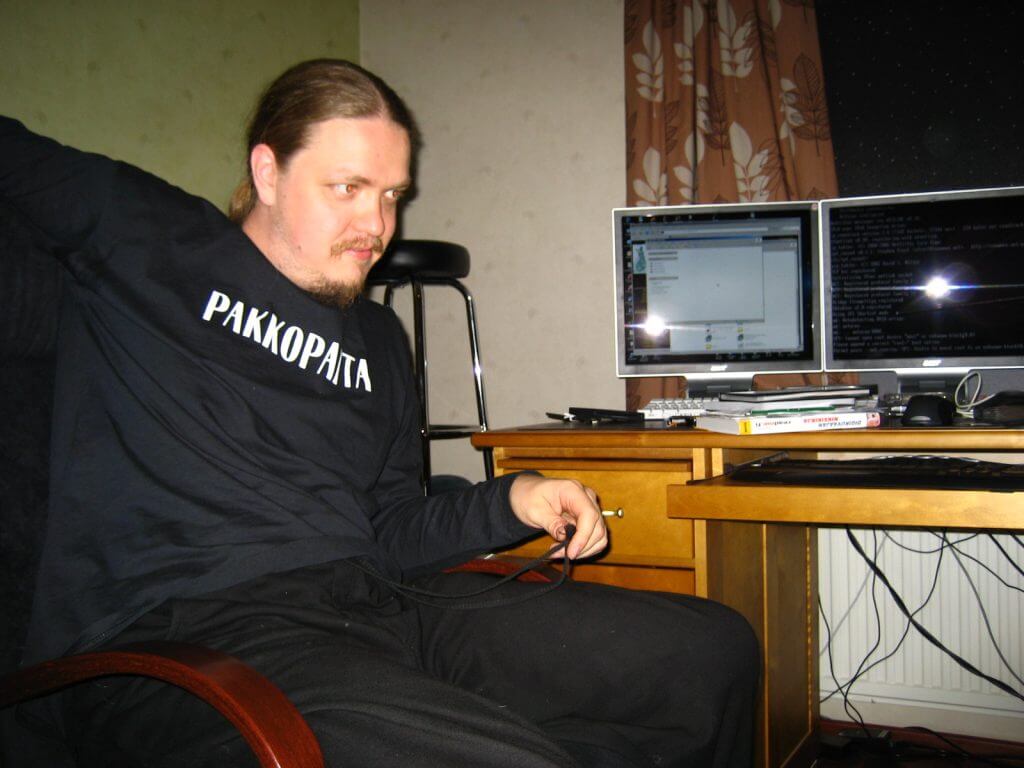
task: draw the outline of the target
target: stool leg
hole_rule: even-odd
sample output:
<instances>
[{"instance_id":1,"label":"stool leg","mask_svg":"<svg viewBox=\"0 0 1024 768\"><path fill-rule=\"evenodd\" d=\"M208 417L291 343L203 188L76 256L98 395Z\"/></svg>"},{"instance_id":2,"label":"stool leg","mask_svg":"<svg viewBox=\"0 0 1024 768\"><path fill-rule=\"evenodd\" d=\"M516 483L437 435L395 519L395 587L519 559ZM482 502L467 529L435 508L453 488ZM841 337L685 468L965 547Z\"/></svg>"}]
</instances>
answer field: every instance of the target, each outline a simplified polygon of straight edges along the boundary
<instances>
[{"instance_id":1,"label":"stool leg","mask_svg":"<svg viewBox=\"0 0 1024 768\"><path fill-rule=\"evenodd\" d=\"M430 490L431 463L430 458L430 428L428 402L427 362L425 324L425 303L422 283L414 278L411 282L413 301L415 365L416 382L419 397L422 441L423 472L421 482L425 494L429 494Z\"/></svg>"},{"instance_id":2,"label":"stool leg","mask_svg":"<svg viewBox=\"0 0 1024 768\"><path fill-rule=\"evenodd\" d=\"M462 294L466 305L467 321L472 360L479 423L482 431L486 431L488 428L484 390L480 357L474 299L468 289L460 281L452 279L449 283ZM488 480L493 478L493 463L490 449L484 449L483 454L485 476Z\"/></svg>"}]
</instances>

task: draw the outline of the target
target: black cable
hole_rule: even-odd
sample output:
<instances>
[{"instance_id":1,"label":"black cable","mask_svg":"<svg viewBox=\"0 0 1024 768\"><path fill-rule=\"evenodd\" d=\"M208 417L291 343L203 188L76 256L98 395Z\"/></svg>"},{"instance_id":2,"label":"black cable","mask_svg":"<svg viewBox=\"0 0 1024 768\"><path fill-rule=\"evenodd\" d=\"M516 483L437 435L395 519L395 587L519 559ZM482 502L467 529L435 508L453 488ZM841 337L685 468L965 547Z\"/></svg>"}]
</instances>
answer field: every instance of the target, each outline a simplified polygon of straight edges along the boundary
<instances>
[{"instance_id":1,"label":"black cable","mask_svg":"<svg viewBox=\"0 0 1024 768\"><path fill-rule=\"evenodd\" d=\"M566 548L576 530L574 525L568 523L565 527L565 539L557 543L542 555L527 563L515 571L482 588L461 594L450 594L421 589L386 577L370 566L355 559L349 561L353 566L390 587L395 591L415 602L437 608L461 610L470 610L511 605L534 598L558 588L571 576L572 560L566 555L562 571L557 579L537 589L528 591L514 597L498 598L487 601L466 601L489 592L544 564L559 551Z\"/></svg>"},{"instance_id":2,"label":"black cable","mask_svg":"<svg viewBox=\"0 0 1024 768\"><path fill-rule=\"evenodd\" d=\"M848 701L846 692L838 680L835 670L831 647L831 630L822 605L820 594L818 596L818 606L826 631L826 649L829 666L833 680L837 687L833 692L821 701L826 701L837 692L843 695L844 712L845 710L849 716L851 706L858 716L856 717L851 716L851 720L853 720L866 731L866 725L860 713L852 703Z\"/></svg>"},{"instance_id":3,"label":"black cable","mask_svg":"<svg viewBox=\"0 0 1024 768\"><path fill-rule=\"evenodd\" d=\"M968 581L980 605L980 597L975 586L958 555L968 557L999 578L991 569L969 554L959 550L956 546L978 536L973 534L952 541L944 530L941 535L935 534L940 540L940 546L933 550L918 550L894 539L888 532L883 531L884 535L897 546L905 550L921 554L939 554L930 589L923 602L911 615L907 615L906 608L877 564L877 554L879 550L876 539L875 547L876 559L870 559L854 536L851 530L847 527L847 534L853 543L855 548L871 569L873 576L881 579L888 589L908 620L901 637L890 653L874 662L853 676L844 687L839 684L834 668L831 651L831 632L819 595L818 604L826 630L826 643L831 673L837 688L822 700L823 702L836 693L842 692L844 697L844 707L850 716L850 710L846 706L850 689L858 678L895 654L904 641L912 624L921 632L922 628L912 617L917 615L931 600L936 589L941 569L941 562L944 551L949 548ZM948 759L960 761L966 759L1002 768L1012 768L1024 759L1024 755L1008 754L998 754L980 755L972 753L940 734L923 727L915 727L907 729L931 734L953 748L954 754L937 747L903 742L894 742L890 745L889 758L900 762L927 759ZM866 735L870 736L858 709L857 718L851 717L864 731ZM960 663L962 660L938 642L938 647ZM874 653L874 647L866 656L864 662ZM988 626L988 619L982 607L982 614ZM983 674L976 672L980 677L992 680ZM927 639L932 640L926 632L922 632ZM995 642L989 625L990 638ZM872 595L874 599L874 580L872 586ZM1006 663L1000 652L1000 658ZM1013 763L1001 762L1006 760Z\"/></svg>"},{"instance_id":4,"label":"black cable","mask_svg":"<svg viewBox=\"0 0 1024 768\"><path fill-rule=\"evenodd\" d=\"M1024 680L1015 671L1005 657L997 641L982 599L973 580L960 559L960 554L956 547L951 547L951 551L967 582L976 600L991 642L999 658L1012 676L1023 686ZM945 531L942 536L945 540Z\"/></svg>"},{"instance_id":5,"label":"black cable","mask_svg":"<svg viewBox=\"0 0 1024 768\"><path fill-rule=\"evenodd\" d=\"M950 546L958 552L960 556L965 557L975 563L987 572L1004 586L1009 589L1024 593L1024 589L1008 582L994 570L978 558L965 551L959 549L958 544L965 540L963 539L954 542L950 542ZM932 532L935 535L940 538L939 535Z\"/></svg>"},{"instance_id":6,"label":"black cable","mask_svg":"<svg viewBox=\"0 0 1024 768\"><path fill-rule=\"evenodd\" d=\"M1024 577L1024 570L1009 554L1003 547L992 533L987 534L990 539L1000 551L1013 568L1015 568Z\"/></svg>"},{"instance_id":7,"label":"black cable","mask_svg":"<svg viewBox=\"0 0 1024 768\"><path fill-rule=\"evenodd\" d=\"M980 534L972 534L952 541L944 531L942 535L932 532L942 543L936 549L924 550L911 547L893 538L887 530L882 533L896 546L908 551L920 554L940 554L929 592L924 601L912 614L916 616L928 604L936 589L941 563L942 553L948 548L954 551L954 557L960 556L968 558L987 571L995 578L1008 588L1023 592L1024 589L1008 583L997 573L976 557L959 549L958 545L977 537ZM1000 658L1018 681L1024 682L1013 670L1005 659L997 642L993 636L992 629L976 587L964 569L964 574L978 602L992 641ZM911 624L907 622L900 639L889 653L871 664L849 681L848 686L859 676L865 674L890 658L899 650L908 633ZM824 702L840 691L837 687L820 701ZM963 565L957 557L959 566L963 570ZM865 659L870 658L872 649ZM873 561L877 562L877 553ZM992 540L998 546L998 541Z\"/></svg>"},{"instance_id":8,"label":"black cable","mask_svg":"<svg viewBox=\"0 0 1024 768\"><path fill-rule=\"evenodd\" d=\"M918 549L895 539L888 530L883 530L882 534L896 546L906 551L918 554L935 554L939 553L946 548L947 544L941 544L937 547L933 549ZM951 544L957 545L977 538L982 534L978 533L972 533L950 542ZM930 531L932 534L941 539L934 531Z\"/></svg>"},{"instance_id":9,"label":"black cable","mask_svg":"<svg viewBox=\"0 0 1024 768\"><path fill-rule=\"evenodd\" d=\"M858 586L856 592L850 599L850 606L847 610L836 622L833 630L835 634L838 634L840 629L849 618L856 604L868 586L869 583L873 577L870 571L867 571L863 579ZM876 557L880 557L884 546L884 544L877 549Z\"/></svg>"},{"instance_id":10,"label":"black cable","mask_svg":"<svg viewBox=\"0 0 1024 768\"><path fill-rule=\"evenodd\" d=\"M926 552L909 547L893 539L886 530L882 533L897 546L912 552L925 553L938 553L939 557L936 564L931 585L929 590L923 601L913 612L915 616L926 607L934 595L938 582L941 569L942 560L946 545L941 545L937 549ZM909 633L911 624L908 620L904 627L901 636L890 652L873 662L862 671L861 675L866 674L879 665L883 663L896 654L901 647ZM840 692L839 687L829 693L821 702L825 702L835 694ZM974 538L975 534L958 541ZM852 686L853 680L852 678L848 685ZM833 678L838 685L834 673ZM821 602L819 597L819 607ZM831 634L829 633L829 643Z\"/></svg>"},{"instance_id":11,"label":"black cable","mask_svg":"<svg viewBox=\"0 0 1024 768\"><path fill-rule=\"evenodd\" d=\"M1024 701L1024 694L1017 691L1003 681L986 674L946 647L928 630L913 617L900 596L877 565L872 563L849 528L847 528L847 536L856 550L888 589L897 606L911 622L915 628L931 643L945 653L959 665L970 673L982 678L1009 695Z\"/></svg>"},{"instance_id":12,"label":"black cable","mask_svg":"<svg viewBox=\"0 0 1024 768\"><path fill-rule=\"evenodd\" d=\"M839 682L835 671L831 647L831 630L828 624L819 595L818 600L819 611L825 624L827 633L826 648L831 672L836 688L821 700L822 704L837 693L841 694L844 710L851 720L860 726L866 737L871 738L862 714L850 698L850 692L853 686L867 670L873 668L874 664L865 669L864 666L878 647L881 641L881 620L875 590L877 579L871 572L858 592L858 596L870 580L872 601L874 607L878 634L875 644L862 659L857 669L845 684ZM874 539L875 547L874 551L876 559L880 551L876 534Z\"/></svg>"},{"instance_id":13,"label":"black cable","mask_svg":"<svg viewBox=\"0 0 1024 768\"><path fill-rule=\"evenodd\" d=\"M864 656L856 670L847 682L843 694L844 707L849 715L849 708L854 709L858 714L862 729L866 736L870 738L870 734L864 722L861 713L849 699L849 695L853 685L864 673L864 667L868 661L881 644L882 636L882 623L876 593L877 577L872 573L870 588L870 593L876 621L876 637L873 645ZM878 559L879 549L877 531L872 530L874 546L874 558Z\"/></svg>"},{"instance_id":14,"label":"black cable","mask_svg":"<svg viewBox=\"0 0 1024 768\"><path fill-rule=\"evenodd\" d=\"M934 554L940 552L945 545L940 544L938 548L923 550L914 548L895 539L888 531L883 529L881 534L896 546L907 551L919 554ZM850 600L851 608L859 599L870 579L870 571L859 586L856 592ZM957 544L971 540L980 536L980 533L971 533L963 536L952 543ZM849 609L836 623L833 631L837 633L850 614ZM876 562L883 548L879 547ZM1007 584L1008 587L1018 589L1012 585Z\"/></svg>"}]
</instances>

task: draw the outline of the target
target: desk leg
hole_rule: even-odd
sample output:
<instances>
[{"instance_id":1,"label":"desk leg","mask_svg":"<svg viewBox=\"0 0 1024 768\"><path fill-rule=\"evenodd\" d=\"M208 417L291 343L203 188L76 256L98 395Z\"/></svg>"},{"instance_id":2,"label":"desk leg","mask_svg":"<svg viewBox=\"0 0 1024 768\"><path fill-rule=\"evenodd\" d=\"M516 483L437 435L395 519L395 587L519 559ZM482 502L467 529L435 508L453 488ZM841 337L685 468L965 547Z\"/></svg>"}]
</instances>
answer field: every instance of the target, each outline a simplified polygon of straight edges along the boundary
<instances>
[{"instance_id":1,"label":"desk leg","mask_svg":"<svg viewBox=\"0 0 1024 768\"><path fill-rule=\"evenodd\" d=\"M819 713L817 663L817 529L795 525L708 521L696 524L705 526L703 540L706 548L707 596L735 608L752 623L762 647L762 691L759 705L755 765L759 768L794 768L811 765L816 754Z\"/></svg>"}]
</instances>

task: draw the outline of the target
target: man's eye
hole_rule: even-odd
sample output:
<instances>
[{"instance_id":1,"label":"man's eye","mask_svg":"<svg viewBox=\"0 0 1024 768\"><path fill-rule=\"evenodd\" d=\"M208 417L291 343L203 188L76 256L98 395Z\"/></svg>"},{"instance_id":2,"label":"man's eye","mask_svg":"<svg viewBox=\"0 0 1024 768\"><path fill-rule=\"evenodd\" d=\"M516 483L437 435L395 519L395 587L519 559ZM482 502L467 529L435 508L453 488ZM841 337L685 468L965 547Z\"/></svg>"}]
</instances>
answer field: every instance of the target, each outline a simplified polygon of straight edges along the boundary
<instances>
[{"instance_id":1,"label":"man's eye","mask_svg":"<svg viewBox=\"0 0 1024 768\"><path fill-rule=\"evenodd\" d=\"M386 197L390 200L396 202L402 199L405 191L400 189L393 189L386 192Z\"/></svg>"},{"instance_id":2,"label":"man's eye","mask_svg":"<svg viewBox=\"0 0 1024 768\"><path fill-rule=\"evenodd\" d=\"M338 184L334 184L333 188L338 194L345 195L350 195L355 192L356 188L355 184L347 183L342 183Z\"/></svg>"}]
</instances>

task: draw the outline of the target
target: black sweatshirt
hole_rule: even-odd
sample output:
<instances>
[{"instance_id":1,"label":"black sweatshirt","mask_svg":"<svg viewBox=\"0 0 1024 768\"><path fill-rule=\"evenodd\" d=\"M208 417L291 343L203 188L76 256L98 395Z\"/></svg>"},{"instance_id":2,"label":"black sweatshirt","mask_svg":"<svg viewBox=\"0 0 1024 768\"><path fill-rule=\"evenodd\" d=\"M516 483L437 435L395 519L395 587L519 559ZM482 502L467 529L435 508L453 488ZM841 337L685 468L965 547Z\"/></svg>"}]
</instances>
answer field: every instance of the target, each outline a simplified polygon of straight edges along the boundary
<instances>
[{"instance_id":1,"label":"black sweatshirt","mask_svg":"<svg viewBox=\"0 0 1024 768\"><path fill-rule=\"evenodd\" d=\"M30 133L18 122L0 117L0 196L51 242L71 278L61 308L52 456L50 512L25 660L30 662L98 644L164 600L216 590L261 575L353 556L366 556L391 577L407 577L522 538L533 532L515 519L508 504L509 476L466 491L424 499L420 490L420 433L409 357L399 322L390 310L363 298L344 311L321 306L279 273L239 228L213 206L129 165L71 149Z\"/></svg>"}]
</instances>

